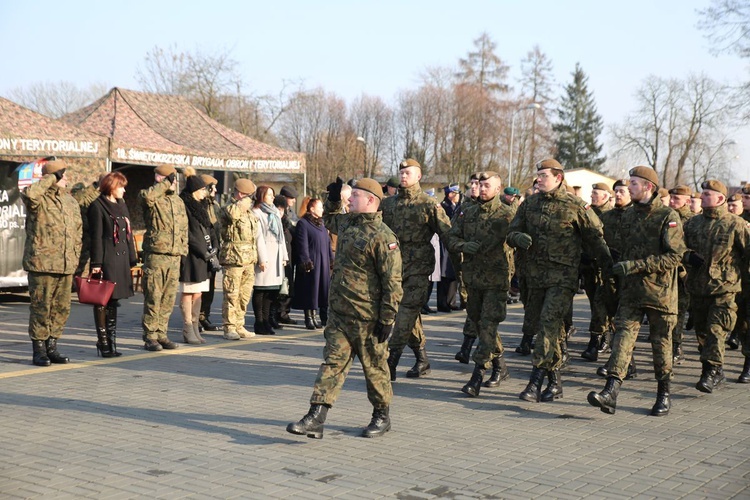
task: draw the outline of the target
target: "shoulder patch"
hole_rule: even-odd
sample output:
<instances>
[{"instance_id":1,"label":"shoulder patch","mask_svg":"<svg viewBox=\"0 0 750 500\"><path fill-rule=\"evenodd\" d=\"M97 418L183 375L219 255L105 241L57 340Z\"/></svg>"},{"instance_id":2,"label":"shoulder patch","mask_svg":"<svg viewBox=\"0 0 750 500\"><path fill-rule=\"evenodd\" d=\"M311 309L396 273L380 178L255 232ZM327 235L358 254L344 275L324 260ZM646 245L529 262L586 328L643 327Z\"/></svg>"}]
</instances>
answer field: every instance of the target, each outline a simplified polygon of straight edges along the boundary
<instances>
[{"instance_id":1,"label":"shoulder patch","mask_svg":"<svg viewBox=\"0 0 750 500\"><path fill-rule=\"evenodd\" d=\"M677 227L677 225L678 225L676 221L669 221L668 223L668 227L671 228Z\"/></svg>"},{"instance_id":2,"label":"shoulder patch","mask_svg":"<svg viewBox=\"0 0 750 500\"><path fill-rule=\"evenodd\" d=\"M389 250L393 250L398 249L398 243L396 242L391 242L393 243L389 243L388 246Z\"/></svg>"}]
</instances>

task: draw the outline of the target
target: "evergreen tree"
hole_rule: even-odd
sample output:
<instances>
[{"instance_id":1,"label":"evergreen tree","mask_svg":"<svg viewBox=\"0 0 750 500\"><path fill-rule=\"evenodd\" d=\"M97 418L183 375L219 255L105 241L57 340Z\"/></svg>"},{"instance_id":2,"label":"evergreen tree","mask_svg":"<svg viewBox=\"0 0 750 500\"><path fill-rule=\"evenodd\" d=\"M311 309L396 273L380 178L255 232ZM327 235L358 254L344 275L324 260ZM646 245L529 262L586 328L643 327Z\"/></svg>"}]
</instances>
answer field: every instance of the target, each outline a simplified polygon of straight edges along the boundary
<instances>
[{"instance_id":1,"label":"evergreen tree","mask_svg":"<svg viewBox=\"0 0 750 500\"><path fill-rule=\"evenodd\" d=\"M606 156L600 156L603 147L598 141L603 129L603 121L596 108L593 95L588 89L588 78L577 62L573 77L573 82L565 87L566 93L558 109L558 122L553 126L553 130L558 134L557 143L557 158L565 168L585 168L599 172L601 165L606 161Z\"/></svg>"}]
</instances>

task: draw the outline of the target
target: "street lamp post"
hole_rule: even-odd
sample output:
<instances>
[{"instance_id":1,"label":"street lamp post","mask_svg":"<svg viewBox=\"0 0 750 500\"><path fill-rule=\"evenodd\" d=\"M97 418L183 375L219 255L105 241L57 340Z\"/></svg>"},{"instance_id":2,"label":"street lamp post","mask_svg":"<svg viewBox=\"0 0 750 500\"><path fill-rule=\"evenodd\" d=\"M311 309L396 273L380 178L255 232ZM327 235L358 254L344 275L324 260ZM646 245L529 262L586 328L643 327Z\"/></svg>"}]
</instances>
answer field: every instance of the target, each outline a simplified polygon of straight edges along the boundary
<instances>
[{"instance_id":1,"label":"street lamp post","mask_svg":"<svg viewBox=\"0 0 750 500\"><path fill-rule=\"evenodd\" d=\"M365 139L361 136L356 137L356 141L362 144L363 152L363 176L365 177L369 177L368 173L367 172L367 148Z\"/></svg>"},{"instance_id":2,"label":"street lamp post","mask_svg":"<svg viewBox=\"0 0 750 500\"><path fill-rule=\"evenodd\" d=\"M509 171L508 186L512 186L513 159L513 152L514 132L516 115L520 112L525 110L534 109L540 109L542 108L541 104L534 102L516 110L513 112L511 122L511 135L510 139L509 162Z\"/></svg>"}]
</instances>

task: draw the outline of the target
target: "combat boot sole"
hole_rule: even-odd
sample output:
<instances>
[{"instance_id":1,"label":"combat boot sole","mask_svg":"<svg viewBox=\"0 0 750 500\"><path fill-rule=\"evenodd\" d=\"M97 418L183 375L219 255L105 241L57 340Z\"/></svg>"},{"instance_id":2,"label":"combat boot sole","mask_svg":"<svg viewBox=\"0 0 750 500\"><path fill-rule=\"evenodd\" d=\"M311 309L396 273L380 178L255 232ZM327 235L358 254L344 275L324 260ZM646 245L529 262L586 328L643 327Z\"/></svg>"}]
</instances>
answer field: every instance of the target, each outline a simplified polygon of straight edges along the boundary
<instances>
[{"instance_id":1,"label":"combat boot sole","mask_svg":"<svg viewBox=\"0 0 750 500\"><path fill-rule=\"evenodd\" d=\"M601 411L608 414L615 414L616 410L616 404L609 404L609 402L605 400L605 398L598 393L593 391L588 394L587 399L592 406L600 408Z\"/></svg>"}]
</instances>

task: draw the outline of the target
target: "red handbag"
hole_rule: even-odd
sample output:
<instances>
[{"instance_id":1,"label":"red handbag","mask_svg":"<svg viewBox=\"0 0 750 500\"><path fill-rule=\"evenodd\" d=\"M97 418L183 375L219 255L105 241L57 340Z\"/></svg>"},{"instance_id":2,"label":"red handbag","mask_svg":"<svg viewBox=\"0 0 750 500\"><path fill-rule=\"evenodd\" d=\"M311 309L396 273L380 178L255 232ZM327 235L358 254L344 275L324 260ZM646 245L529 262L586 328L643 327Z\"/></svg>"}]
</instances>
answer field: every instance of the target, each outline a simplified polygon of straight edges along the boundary
<instances>
[{"instance_id":1,"label":"red handbag","mask_svg":"<svg viewBox=\"0 0 750 500\"><path fill-rule=\"evenodd\" d=\"M114 289L116 283L108 280L92 278L93 275L90 274L87 279L76 275L75 282L80 303L101 306L107 305L113 293Z\"/></svg>"}]
</instances>

